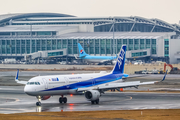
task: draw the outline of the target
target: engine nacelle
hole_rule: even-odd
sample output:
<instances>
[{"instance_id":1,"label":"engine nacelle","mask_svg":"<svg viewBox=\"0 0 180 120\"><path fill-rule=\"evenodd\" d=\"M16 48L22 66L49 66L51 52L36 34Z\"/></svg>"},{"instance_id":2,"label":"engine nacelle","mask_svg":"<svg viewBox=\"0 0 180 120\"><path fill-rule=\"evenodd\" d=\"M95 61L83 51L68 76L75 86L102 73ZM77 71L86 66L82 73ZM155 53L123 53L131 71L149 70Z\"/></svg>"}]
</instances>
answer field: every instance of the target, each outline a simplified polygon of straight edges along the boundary
<instances>
[{"instance_id":1,"label":"engine nacelle","mask_svg":"<svg viewBox=\"0 0 180 120\"><path fill-rule=\"evenodd\" d=\"M52 96L41 96L41 100L46 100L50 98Z\"/></svg>"},{"instance_id":2,"label":"engine nacelle","mask_svg":"<svg viewBox=\"0 0 180 120\"><path fill-rule=\"evenodd\" d=\"M100 95L100 92L97 90L90 90L86 92L85 91L85 96L88 101L91 101L99 99Z\"/></svg>"}]
</instances>

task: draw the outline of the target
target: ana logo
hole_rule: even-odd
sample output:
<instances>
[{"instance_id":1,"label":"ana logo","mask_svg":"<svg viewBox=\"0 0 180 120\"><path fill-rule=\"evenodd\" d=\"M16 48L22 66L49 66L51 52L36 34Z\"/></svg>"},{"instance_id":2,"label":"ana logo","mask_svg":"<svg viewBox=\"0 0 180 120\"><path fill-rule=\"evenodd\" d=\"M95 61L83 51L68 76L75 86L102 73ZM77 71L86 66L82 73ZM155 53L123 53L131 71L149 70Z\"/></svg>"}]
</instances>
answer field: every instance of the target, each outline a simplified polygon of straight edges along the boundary
<instances>
[{"instance_id":1,"label":"ana logo","mask_svg":"<svg viewBox=\"0 0 180 120\"><path fill-rule=\"evenodd\" d=\"M118 62L117 60L119 68L120 70L120 67L124 58L124 53L125 55L124 49L121 49L121 52L119 56L118 57Z\"/></svg>"},{"instance_id":2,"label":"ana logo","mask_svg":"<svg viewBox=\"0 0 180 120\"><path fill-rule=\"evenodd\" d=\"M83 50L81 48L80 53L83 54Z\"/></svg>"},{"instance_id":3,"label":"ana logo","mask_svg":"<svg viewBox=\"0 0 180 120\"><path fill-rule=\"evenodd\" d=\"M59 79L57 78L52 78L52 81L59 81Z\"/></svg>"}]
</instances>

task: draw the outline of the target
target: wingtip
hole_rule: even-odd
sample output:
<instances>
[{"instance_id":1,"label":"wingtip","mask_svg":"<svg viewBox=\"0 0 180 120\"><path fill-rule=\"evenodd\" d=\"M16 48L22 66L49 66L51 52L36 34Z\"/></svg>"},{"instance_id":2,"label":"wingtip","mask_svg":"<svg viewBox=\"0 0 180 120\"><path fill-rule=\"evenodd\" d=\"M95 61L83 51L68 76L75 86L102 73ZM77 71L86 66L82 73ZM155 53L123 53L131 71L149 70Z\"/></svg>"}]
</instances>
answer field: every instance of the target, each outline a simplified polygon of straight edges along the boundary
<instances>
[{"instance_id":1,"label":"wingtip","mask_svg":"<svg viewBox=\"0 0 180 120\"><path fill-rule=\"evenodd\" d=\"M161 81L161 82L165 80L168 70L166 70L165 74L162 80Z\"/></svg>"}]
</instances>

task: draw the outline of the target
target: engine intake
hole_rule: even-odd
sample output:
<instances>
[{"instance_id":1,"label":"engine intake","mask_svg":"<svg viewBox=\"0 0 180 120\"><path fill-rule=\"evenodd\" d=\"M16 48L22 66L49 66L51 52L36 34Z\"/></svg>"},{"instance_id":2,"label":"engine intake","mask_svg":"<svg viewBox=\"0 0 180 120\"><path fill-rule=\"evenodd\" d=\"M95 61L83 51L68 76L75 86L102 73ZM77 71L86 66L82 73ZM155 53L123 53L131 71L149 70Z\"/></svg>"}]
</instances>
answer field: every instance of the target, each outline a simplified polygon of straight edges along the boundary
<instances>
[{"instance_id":1,"label":"engine intake","mask_svg":"<svg viewBox=\"0 0 180 120\"><path fill-rule=\"evenodd\" d=\"M97 90L90 90L86 92L85 91L85 96L87 100L91 101L99 99L100 95L100 92Z\"/></svg>"}]
</instances>

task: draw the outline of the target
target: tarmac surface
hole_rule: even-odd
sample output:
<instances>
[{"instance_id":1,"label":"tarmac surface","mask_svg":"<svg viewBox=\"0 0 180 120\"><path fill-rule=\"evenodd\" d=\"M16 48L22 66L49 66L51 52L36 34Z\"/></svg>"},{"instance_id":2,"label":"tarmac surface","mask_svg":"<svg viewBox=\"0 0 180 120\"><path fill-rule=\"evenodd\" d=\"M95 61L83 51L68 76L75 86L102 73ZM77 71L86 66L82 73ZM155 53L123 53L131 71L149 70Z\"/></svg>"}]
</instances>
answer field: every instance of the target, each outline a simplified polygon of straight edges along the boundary
<instances>
[{"instance_id":1,"label":"tarmac surface","mask_svg":"<svg viewBox=\"0 0 180 120\"><path fill-rule=\"evenodd\" d=\"M100 103L98 104L93 104L93 105L88 101L85 99L84 95L72 96L65 96L68 98L68 102L65 104L61 104L58 102L59 96L54 96L47 100L42 101L42 106L38 108L35 104L37 101L36 97L32 97L27 95L23 92L23 86L1 86L0 89L0 113L8 114L13 113L34 112L56 111L85 111L106 110L125 110L146 109L179 109L180 107L180 94L178 93L147 93L125 92L120 92L122 93L114 92L108 92L104 94L100 97Z\"/></svg>"},{"instance_id":2,"label":"tarmac surface","mask_svg":"<svg viewBox=\"0 0 180 120\"><path fill-rule=\"evenodd\" d=\"M42 106L38 107L35 105L37 101L36 97L29 96L25 94L23 90L25 86L19 86L14 80L16 71L8 71L4 72L0 72L0 113L10 114L11 113L33 112L56 111L84 111L107 110L123 110L146 109L180 109L180 93L156 93L150 92L152 93L140 92L107 92L100 97L100 103L97 105L93 105L85 99L84 95L72 96L65 96L68 98L68 102L65 104L60 104L58 100L60 96L54 96L47 100L42 101ZM139 86L139 89L131 88L123 89L125 90L129 90L142 91L151 90L151 91L155 90L164 91L162 90L175 91L180 91L180 75L167 75L166 80L160 84ZM72 71L23 71L25 72L20 72L19 76L19 80L27 81L34 76L41 75L50 75L72 74ZM137 76L134 78L127 78L126 81L139 81L143 82L152 81L160 81L164 75L136 75L129 75L132 76ZM82 73L82 71L76 71L73 73L77 74ZM86 71L86 73L92 73L92 71Z\"/></svg>"}]
</instances>

